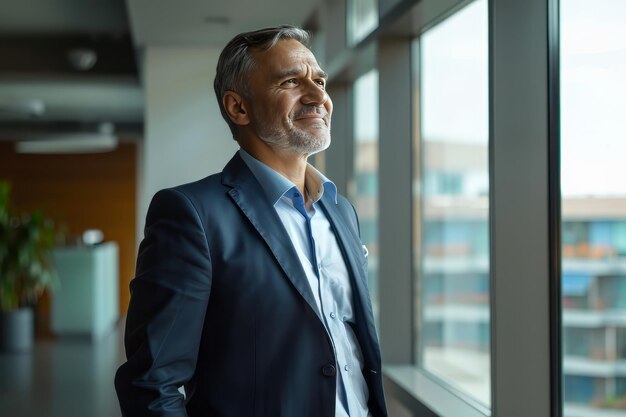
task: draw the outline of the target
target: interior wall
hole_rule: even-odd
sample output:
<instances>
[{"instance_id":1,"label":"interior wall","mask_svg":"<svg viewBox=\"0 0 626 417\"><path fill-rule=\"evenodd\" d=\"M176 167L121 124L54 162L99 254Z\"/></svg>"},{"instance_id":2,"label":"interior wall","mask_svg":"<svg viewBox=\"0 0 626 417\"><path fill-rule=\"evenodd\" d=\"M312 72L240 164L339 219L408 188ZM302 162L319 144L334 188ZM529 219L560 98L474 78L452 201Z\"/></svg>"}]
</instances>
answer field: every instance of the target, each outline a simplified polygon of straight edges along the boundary
<instances>
[{"instance_id":1,"label":"interior wall","mask_svg":"<svg viewBox=\"0 0 626 417\"><path fill-rule=\"evenodd\" d=\"M138 214L138 242L143 236L145 217L151 198L160 189L194 181L213 173L220 172L238 148L220 112L213 88L216 65L221 49L204 47L147 46L145 50L144 80L145 102L145 133L139 171L140 184Z\"/></svg>"},{"instance_id":2,"label":"interior wall","mask_svg":"<svg viewBox=\"0 0 626 417\"><path fill-rule=\"evenodd\" d=\"M13 142L0 142L0 179L10 180L12 187L11 200L13 208L29 212L39 208L46 217L53 219L57 225L65 229L69 236L82 234L85 229L96 228L103 231L105 240L118 242L119 247L120 313L125 314L129 300L129 283L134 274L136 251L135 233L136 227L136 146L132 144L121 144L115 151L106 153L73 155L50 155L20 154L13 151ZM46 315L48 310L46 299L39 311Z\"/></svg>"}]
</instances>

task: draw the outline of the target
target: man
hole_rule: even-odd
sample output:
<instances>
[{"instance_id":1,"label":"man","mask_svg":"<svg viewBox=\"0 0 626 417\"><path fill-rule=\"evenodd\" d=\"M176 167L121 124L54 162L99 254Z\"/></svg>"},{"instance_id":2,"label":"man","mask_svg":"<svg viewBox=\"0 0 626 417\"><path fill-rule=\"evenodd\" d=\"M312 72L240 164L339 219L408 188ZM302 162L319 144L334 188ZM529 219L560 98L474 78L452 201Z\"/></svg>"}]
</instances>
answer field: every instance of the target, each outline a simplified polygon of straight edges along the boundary
<instances>
[{"instance_id":1,"label":"man","mask_svg":"<svg viewBox=\"0 0 626 417\"><path fill-rule=\"evenodd\" d=\"M256 417L378 417L387 415L382 387L380 355L366 282L366 253L359 240L357 216L349 202L338 194L334 184L307 163L307 157L329 146L332 103L325 90L326 76L307 47L308 33L298 28L283 26L238 35L227 45L220 56L214 85L221 111L241 149L218 175L156 193L148 211L144 239L140 247L126 326L125 344L128 360L116 374L116 388L124 416ZM178 391L184 384L186 399Z\"/></svg>"}]
</instances>

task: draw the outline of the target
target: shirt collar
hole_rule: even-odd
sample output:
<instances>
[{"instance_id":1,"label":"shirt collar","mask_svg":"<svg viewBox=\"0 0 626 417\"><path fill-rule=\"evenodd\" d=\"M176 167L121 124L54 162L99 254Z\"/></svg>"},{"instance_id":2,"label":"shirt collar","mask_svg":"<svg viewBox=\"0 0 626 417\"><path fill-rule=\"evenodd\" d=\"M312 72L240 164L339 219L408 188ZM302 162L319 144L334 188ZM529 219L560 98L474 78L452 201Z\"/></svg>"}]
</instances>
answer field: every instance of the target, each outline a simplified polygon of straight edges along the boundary
<instances>
[{"instance_id":1,"label":"shirt collar","mask_svg":"<svg viewBox=\"0 0 626 417\"><path fill-rule=\"evenodd\" d=\"M244 150L240 148L239 153L246 164L263 188L271 203L275 205L283 195L296 186L291 181L268 166L255 158ZM334 183L327 178L316 169L311 164L307 164L305 175L305 188L310 199L315 203L320 200L326 191L337 205L337 189Z\"/></svg>"}]
</instances>

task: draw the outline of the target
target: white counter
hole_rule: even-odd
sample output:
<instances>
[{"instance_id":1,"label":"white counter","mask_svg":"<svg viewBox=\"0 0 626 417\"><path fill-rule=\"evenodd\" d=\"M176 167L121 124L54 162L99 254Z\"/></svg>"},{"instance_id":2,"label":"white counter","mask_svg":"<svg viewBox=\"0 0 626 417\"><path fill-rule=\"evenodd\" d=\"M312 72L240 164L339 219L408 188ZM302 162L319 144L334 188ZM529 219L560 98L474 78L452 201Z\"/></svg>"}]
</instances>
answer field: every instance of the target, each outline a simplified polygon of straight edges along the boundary
<instances>
[{"instance_id":1,"label":"white counter","mask_svg":"<svg viewBox=\"0 0 626 417\"><path fill-rule=\"evenodd\" d=\"M118 245L114 242L107 242L99 245L88 247L58 247L53 250L53 260L59 279L60 284L52 294L52 319L51 326L54 333L58 335L81 335L90 336L94 341L112 330L119 317L119 294Z\"/></svg>"}]
</instances>

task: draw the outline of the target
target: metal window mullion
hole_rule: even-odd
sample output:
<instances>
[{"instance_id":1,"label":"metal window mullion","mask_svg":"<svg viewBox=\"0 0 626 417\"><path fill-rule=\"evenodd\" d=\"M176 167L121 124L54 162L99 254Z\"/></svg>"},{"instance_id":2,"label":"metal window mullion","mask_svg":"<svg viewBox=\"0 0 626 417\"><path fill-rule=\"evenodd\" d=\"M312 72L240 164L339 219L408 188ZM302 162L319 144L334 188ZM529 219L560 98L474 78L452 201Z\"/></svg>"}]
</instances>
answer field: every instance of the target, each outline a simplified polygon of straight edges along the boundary
<instances>
[{"instance_id":1,"label":"metal window mullion","mask_svg":"<svg viewBox=\"0 0 626 417\"><path fill-rule=\"evenodd\" d=\"M380 334L383 362L387 364L409 364L413 362L414 342L412 263L412 198L412 111L411 68L411 43L409 38L380 39L378 47L379 104L379 242L380 254L379 258L380 312Z\"/></svg>"},{"instance_id":2,"label":"metal window mullion","mask_svg":"<svg viewBox=\"0 0 626 417\"><path fill-rule=\"evenodd\" d=\"M550 280L549 293L550 313L549 317L550 325L550 387L551 417L561 417L563 413L563 384L562 307L562 259L561 255L562 241L561 194L560 135L560 0L547 0L548 12L548 116L549 135L548 141L549 217L549 238Z\"/></svg>"},{"instance_id":3,"label":"metal window mullion","mask_svg":"<svg viewBox=\"0 0 626 417\"><path fill-rule=\"evenodd\" d=\"M353 110L352 88L346 83L334 83L329 90L329 96L332 98L334 107L332 121L332 128L331 133L332 137L330 149L324 153L325 163L325 173L336 185L339 191L350 198L355 197L349 193L349 184L353 181L354 175L354 164L353 159L354 153L353 116Z\"/></svg>"},{"instance_id":4,"label":"metal window mullion","mask_svg":"<svg viewBox=\"0 0 626 417\"><path fill-rule=\"evenodd\" d=\"M551 388L550 257L550 198L548 90L548 0L491 0L489 7L490 85L490 235L491 275L490 283L491 317L492 415L502 417L551 416Z\"/></svg>"}]
</instances>

